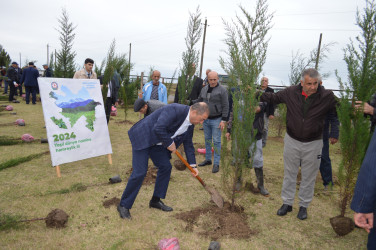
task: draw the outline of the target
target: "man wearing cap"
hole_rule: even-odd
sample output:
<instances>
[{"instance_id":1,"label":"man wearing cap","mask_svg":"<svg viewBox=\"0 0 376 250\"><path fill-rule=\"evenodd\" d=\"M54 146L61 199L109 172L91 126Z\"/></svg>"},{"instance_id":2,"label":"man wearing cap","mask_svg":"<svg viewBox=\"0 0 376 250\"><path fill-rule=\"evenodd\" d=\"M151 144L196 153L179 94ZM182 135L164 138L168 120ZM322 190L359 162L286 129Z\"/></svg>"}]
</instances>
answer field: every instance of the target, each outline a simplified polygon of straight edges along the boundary
<instances>
[{"instance_id":1,"label":"man wearing cap","mask_svg":"<svg viewBox=\"0 0 376 250\"><path fill-rule=\"evenodd\" d=\"M48 64L43 64L43 67L45 70L43 74L43 77L53 77L53 71L49 68Z\"/></svg>"},{"instance_id":2,"label":"man wearing cap","mask_svg":"<svg viewBox=\"0 0 376 250\"><path fill-rule=\"evenodd\" d=\"M158 100L150 100L146 102L141 98L140 98L136 100L134 104L134 112L139 112L142 114L144 114L144 118L145 117L149 115L158 109L166 105L166 104Z\"/></svg>"},{"instance_id":3,"label":"man wearing cap","mask_svg":"<svg viewBox=\"0 0 376 250\"><path fill-rule=\"evenodd\" d=\"M39 77L39 73L37 69L34 68L34 64L33 62L29 62L29 67L28 67L24 69L20 83L24 83L25 88L26 92L26 104L29 104L30 98L30 94L32 94L32 104L36 105L36 94L38 86L37 78Z\"/></svg>"},{"instance_id":4,"label":"man wearing cap","mask_svg":"<svg viewBox=\"0 0 376 250\"><path fill-rule=\"evenodd\" d=\"M20 103L14 97L14 96L16 93L16 88L18 87L19 81L19 76L17 68L18 68L18 63L16 62L12 62L11 66L8 68L7 73L8 80L7 81L10 89L9 96L9 102Z\"/></svg>"},{"instance_id":5,"label":"man wearing cap","mask_svg":"<svg viewBox=\"0 0 376 250\"><path fill-rule=\"evenodd\" d=\"M93 68L94 62L92 59L88 58L87 58L84 63L84 68L80 70L75 73L73 79L97 79L97 77L96 73L92 70Z\"/></svg>"}]
</instances>

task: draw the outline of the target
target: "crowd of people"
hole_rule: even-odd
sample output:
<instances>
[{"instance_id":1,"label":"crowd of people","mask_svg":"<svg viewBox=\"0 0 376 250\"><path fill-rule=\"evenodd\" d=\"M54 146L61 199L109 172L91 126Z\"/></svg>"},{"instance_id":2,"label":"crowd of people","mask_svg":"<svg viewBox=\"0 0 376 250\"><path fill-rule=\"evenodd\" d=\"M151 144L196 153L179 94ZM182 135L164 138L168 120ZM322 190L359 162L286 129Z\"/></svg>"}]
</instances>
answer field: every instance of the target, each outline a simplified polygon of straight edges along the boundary
<instances>
[{"instance_id":1,"label":"crowd of people","mask_svg":"<svg viewBox=\"0 0 376 250\"><path fill-rule=\"evenodd\" d=\"M25 100L28 105L30 101L30 95L32 95L32 104L36 104L36 95L39 91L37 79L39 77L53 77L53 72L51 68L49 68L48 64L43 64L44 71L41 76L37 68L34 64L34 62L29 62L27 66L21 68L18 63L14 61L7 69L5 66L1 66L1 71L0 87L4 87L4 94L9 96L8 101L14 103L20 103L20 101L16 99L17 96L22 97L23 95L23 85L25 89Z\"/></svg>"},{"instance_id":2,"label":"crowd of people","mask_svg":"<svg viewBox=\"0 0 376 250\"><path fill-rule=\"evenodd\" d=\"M128 133L132 144L133 162L133 171L122 196L118 210L121 218L131 219L130 212L147 171L147 163L149 156L158 169L157 180L153 196L148 206L168 212L174 210L160 200L165 198L172 166L169 160L179 145L183 142L188 161L198 175L197 166L202 167L212 165L212 173L217 173L219 169L222 130L227 126L226 139L231 140L231 128L234 115L232 111L233 96L239 89L228 90L219 83L218 73L207 69L207 76L204 80L194 76L192 91L187 100L191 107L175 103L166 105L165 86L159 81L160 71L153 71L153 80L146 84L134 106L134 111L145 114L145 118L133 126ZM284 176L281 195L283 204L277 211L277 216L284 216L293 210L299 167L301 171L301 181L298 194L299 202L298 219L303 220L308 218L307 210L313 198L316 178L319 169L322 176L324 189L333 188L332 169L329 153L329 144L336 144L339 136L339 123L336 110L337 101L333 92L322 87L322 78L317 70L310 68L302 71L300 84L276 92L268 86L269 79L262 76L256 98L260 100L253 123L256 141L250 148L249 156L256 175L257 185L262 195L268 196L270 192L264 187L263 156L262 150L267 140L269 119L273 119L276 105L283 103L287 106L286 131L284 139ZM364 228L370 233L368 247L375 247L375 231L373 224L376 198L374 180L376 172L371 166L376 143L376 136L374 134L363 165L360 178L366 182L358 180L352 207L356 213L354 217L356 225ZM205 160L197 165L193 151L193 126L199 123L203 123L205 142ZM370 103L357 102L356 108L362 108L366 114L371 115L372 127L374 126L376 99L375 94ZM147 135L140 141L137 131ZM241 185L241 173L238 178L238 189ZM175 102L179 101L177 89L175 96ZM164 103L164 105L156 105L152 102ZM366 206L362 198L367 199Z\"/></svg>"},{"instance_id":3,"label":"crowd of people","mask_svg":"<svg viewBox=\"0 0 376 250\"><path fill-rule=\"evenodd\" d=\"M148 160L151 159L158 170L153 195L148 206L167 212L174 210L162 201L166 196L172 168L170 161L171 155L183 143L187 161L198 175L198 167L211 166L214 174L219 172L221 155L221 133L227 126L226 139L231 141L231 129L234 123L233 98L240 90L236 88L227 89L219 81L218 73L208 69L204 80L194 75L192 90L186 101L187 105L179 104L178 87L175 94L175 103L167 104L168 94L166 86L160 81L161 74L157 69L152 72L151 81L145 84L134 105L134 111L144 114L144 118L131 127L128 133L132 147L132 172L117 208L121 218L131 219L130 212L148 170ZM329 144L336 144L339 136L339 123L336 111L337 102L334 93L322 86L322 78L317 70L310 68L302 71L300 84L288 87L275 93L268 85L270 80L266 77L262 77L255 97L260 101L253 121L242 121L251 123L256 140L249 150L248 158L243 160L255 170L257 185L262 195L268 196L269 192L264 186L264 169L263 150L267 141L269 120L273 119L276 105L284 103L287 108L283 158L284 164L284 175L281 195L283 203L276 213L279 216L284 216L293 210L299 167L301 171L301 181L298 194L299 202L298 219L303 220L308 218L307 210L313 198L317 173L320 169L325 191L333 186L332 169L329 153ZM376 207L375 181L376 173L373 163L375 159L376 135L374 133L362 167L351 207L355 212L355 223L370 232L368 245L376 247L375 230L372 225ZM30 102L30 94L35 105L39 73L31 61L28 67L21 70L14 61L5 73L3 67L1 73L7 77L4 83L4 93L7 93L9 86L9 102L19 102L13 97L18 94L22 95L22 83L26 88L26 105ZM116 69L107 85L107 94L105 109L108 123L112 106L118 104L118 95L121 79ZM192 141L195 125L203 124L205 143L205 160L197 165ZM372 130L376 122L376 95L373 95L371 102L365 103L357 100L355 108L362 108L365 114L371 116ZM83 68L74 74L74 79L97 79L97 75L93 70L94 60L87 58ZM43 76L52 78L53 72L47 65L43 65L45 69ZM238 177L237 189L241 188L241 173Z\"/></svg>"}]
</instances>

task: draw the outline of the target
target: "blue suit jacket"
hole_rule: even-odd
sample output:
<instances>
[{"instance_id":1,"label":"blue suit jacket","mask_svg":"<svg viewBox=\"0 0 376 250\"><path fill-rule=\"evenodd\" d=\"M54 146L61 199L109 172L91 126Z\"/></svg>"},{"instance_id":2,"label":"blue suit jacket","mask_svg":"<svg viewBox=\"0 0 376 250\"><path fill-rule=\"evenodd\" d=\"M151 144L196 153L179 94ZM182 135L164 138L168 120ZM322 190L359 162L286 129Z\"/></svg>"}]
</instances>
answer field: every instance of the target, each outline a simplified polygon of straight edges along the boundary
<instances>
[{"instance_id":1,"label":"blue suit jacket","mask_svg":"<svg viewBox=\"0 0 376 250\"><path fill-rule=\"evenodd\" d=\"M358 213L370 213L376 211L376 132L374 132L371 141L369 145L364 159L359 173L355 189L353 199L351 205L351 209Z\"/></svg>"},{"instance_id":2,"label":"blue suit jacket","mask_svg":"<svg viewBox=\"0 0 376 250\"><path fill-rule=\"evenodd\" d=\"M133 150L142 150L162 142L163 146L168 148L174 141L177 149L181 143L183 143L188 162L191 164L196 164L193 144L192 139L193 135L194 125L189 126L186 132L172 139L171 138L183 123L187 116L189 111L189 106L173 103L175 104L170 104L158 109L148 116L136 123L128 132L129 137L132 145Z\"/></svg>"},{"instance_id":3,"label":"blue suit jacket","mask_svg":"<svg viewBox=\"0 0 376 250\"><path fill-rule=\"evenodd\" d=\"M39 73L38 70L32 67L27 67L29 68L24 69L22 74L21 83L24 83L24 87L25 86L37 87L38 85L37 78L39 77Z\"/></svg>"}]
</instances>

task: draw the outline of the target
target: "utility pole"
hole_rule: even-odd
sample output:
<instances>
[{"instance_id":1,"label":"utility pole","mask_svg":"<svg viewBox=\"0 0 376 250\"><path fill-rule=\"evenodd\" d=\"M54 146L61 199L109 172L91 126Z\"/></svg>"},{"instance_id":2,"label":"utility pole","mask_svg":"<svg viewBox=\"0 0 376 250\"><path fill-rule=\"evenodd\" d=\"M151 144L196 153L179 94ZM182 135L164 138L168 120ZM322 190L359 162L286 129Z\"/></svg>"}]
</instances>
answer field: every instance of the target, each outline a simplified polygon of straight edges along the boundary
<instances>
[{"instance_id":1,"label":"utility pole","mask_svg":"<svg viewBox=\"0 0 376 250\"><path fill-rule=\"evenodd\" d=\"M129 71L128 78L130 78L131 64L131 42L129 45Z\"/></svg>"},{"instance_id":2,"label":"utility pole","mask_svg":"<svg viewBox=\"0 0 376 250\"><path fill-rule=\"evenodd\" d=\"M47 44L47 65L49 65L49 44Z\"/></svg>"},{"instance_id":3,"label":"utility pole","mask_svg":"<svg viewBox=\"0 0 376 250\"><path fill-rule=\"evenodd\" d=\"M207 22L207 18L205 18L204 31L203 39L202 50L201 55L200 70L199 76L201 79L202 73L203 62L204 52L205 42L206 34Z\"/></svg>"},{"instance_id":4,"label":"utility pole","mask_svg":"<svg viewBox=\"0 0 376 250\"><path fill-rule=\"evenodd\" d=\"M21 53L19 53L20 59L20 65L19 63L20 67L21 68L22 68L21 55Z\"/></svg>"},{"instance_id":5,"label":"utility pole","mask_svg":"<svg viewBox=\"0 0 376 250\"><path fill-rule=\"evenodd\" d=\"M56 48L55 51L55 56L54 60L55 60L54 66L56 69Z\"/></svg>"},{"instance_id":6,"label":"utility pole","mask_svg":"<svg viewBox=\"0 0 376 250\"><path fill-rule=\"evenodd\" d=\"M320 33L319 43L317 52L317 56L316 60L315 69L318 70L318 66L319 60L320 52L322 37L322 33Z\"/></svg>"}]
</instances>

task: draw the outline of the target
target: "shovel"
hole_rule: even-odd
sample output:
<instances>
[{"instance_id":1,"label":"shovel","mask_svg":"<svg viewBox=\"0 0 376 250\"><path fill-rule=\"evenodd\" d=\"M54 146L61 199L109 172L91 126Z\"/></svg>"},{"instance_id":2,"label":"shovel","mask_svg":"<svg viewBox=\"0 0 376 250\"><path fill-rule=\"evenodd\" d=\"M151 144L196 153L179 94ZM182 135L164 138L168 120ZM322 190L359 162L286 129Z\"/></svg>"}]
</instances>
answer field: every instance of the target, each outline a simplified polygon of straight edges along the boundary
<instances>
[{"instance_id":1,"label":"shovel","mask_svg":"<svg viewBox=\"0 0 376 250\"><path fill-rule=\"evenodd\" d=\"M218 191L213 188L207 186L199 176L197 176L199 175L195 176L205 189L207 191L210 193L212 201L220 208L223 208L224 200L222 196L218 193ZM197 174L196 173L186 160L184 159L178 151L175 151L175 152L178 157L193 174Z\"/></svg>"}]
</instances>

